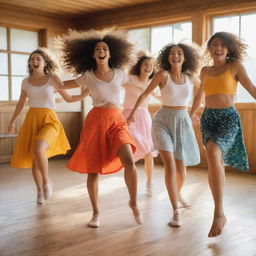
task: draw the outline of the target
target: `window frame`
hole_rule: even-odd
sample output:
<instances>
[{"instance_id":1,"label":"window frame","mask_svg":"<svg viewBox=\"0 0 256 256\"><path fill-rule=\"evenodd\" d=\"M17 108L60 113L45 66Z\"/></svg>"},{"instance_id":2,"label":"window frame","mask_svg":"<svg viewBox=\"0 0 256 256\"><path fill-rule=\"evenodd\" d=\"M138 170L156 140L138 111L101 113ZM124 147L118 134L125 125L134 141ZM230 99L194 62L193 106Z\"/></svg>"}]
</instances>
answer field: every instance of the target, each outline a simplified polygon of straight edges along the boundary
<instances>
[{"instance_id":1,"label":"window frame","mask_svg":"<svg viewBox=\"0 0 256 256\"><path fill-rule=\"evenodd\" d=\"M0 104L8 103L13 104L17 103L18 100L15 100L11 97L13 97L12 92L12 77L23 77L20 75L13 75L12 73L11 66L12 62L11 58L12 54L16 54L29 56L31 52L21 51L15 51L11 50L11 29L23 30L26 31L37 32L38 43L38 47L41 47L46 46L46 30L41 30L30 28L7 26L0 24L0 26L6 29L7 50L0 49L0 53L2 53L7 54L8 68L8 73L7 75L1 74L2 77L7 77L8 79L8 93L9 97L8 100L0 100ZM23 76L26 77L26 75Z\"/></svg>"},{"instance_id":2,"label":"window frame","mask_svg":"<svg viewBox=\"0 0 256 256\"><path fill-rule=\"evenodd\" d=\"M213 14L210 15L210 35L212 35L215 33L214 28L214 19L222 18L226 18L234 16L238 16L238 22L239 26L238 31L238 35L236 35L240 38L243 38L242 33L242 16L245 15L256 15L256 9L252 10L251 8L250 10L236 11L238 12L232 11L223 13L219 13L215 15ZM246 101L245 101L239 98L242 97L240 93L239 95L240 88L238 88L238 93L236 98L235 103L255 103L252 96L250 95L250 98L246 98ZM256 84L256 80L254 78L254 82L253 80L251 80L253 84ZM240 84L239 82L239 87L244 87ZM249 74L249 78L252 79L250 75ZM245 90L245 88L241 89L244 90ZM249 94L248 92L247 93ZM253 99L250 99L251 98Z\"/></svg>"}]
</instances>

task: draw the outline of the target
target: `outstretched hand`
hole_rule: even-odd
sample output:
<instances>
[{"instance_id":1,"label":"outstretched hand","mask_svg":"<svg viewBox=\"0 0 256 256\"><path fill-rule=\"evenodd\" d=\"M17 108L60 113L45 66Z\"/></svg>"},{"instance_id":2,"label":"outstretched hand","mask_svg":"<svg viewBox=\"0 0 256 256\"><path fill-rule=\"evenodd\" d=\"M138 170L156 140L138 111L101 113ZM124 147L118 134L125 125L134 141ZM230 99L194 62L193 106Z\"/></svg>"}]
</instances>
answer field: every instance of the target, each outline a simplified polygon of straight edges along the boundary
<instances>
[{"instance_id":1,"label":"outstretched hand","mask_svg":"<svg viewBox=\"0 0 256 256\"><path fill-rule=\"evenodd\" d=\"M195 114L191 116L191 118L193 125L197 126L200 125L200 117L199 119L198 115Z\"/></svg>"},{"instance_id":2,"label":"outstretched hand","mask_svg":"<svg viewBox=\"0 0 256 256\"><path fill-rule=\"evenodd\" d=\"M129 115L127 119L127 121L128 125L133 122L135 122L133 115Z\"/></svg>"},{"instance_id":3,"label":"outstretched hand","mask_svg":"<svg viewBox=\"0 0 256 256\"><path fill-rule=\"evenodd\" d=\"M8 124L8 134L14 134L15 132L15 126L12 124Z\"/></svg>"}]
</instances>

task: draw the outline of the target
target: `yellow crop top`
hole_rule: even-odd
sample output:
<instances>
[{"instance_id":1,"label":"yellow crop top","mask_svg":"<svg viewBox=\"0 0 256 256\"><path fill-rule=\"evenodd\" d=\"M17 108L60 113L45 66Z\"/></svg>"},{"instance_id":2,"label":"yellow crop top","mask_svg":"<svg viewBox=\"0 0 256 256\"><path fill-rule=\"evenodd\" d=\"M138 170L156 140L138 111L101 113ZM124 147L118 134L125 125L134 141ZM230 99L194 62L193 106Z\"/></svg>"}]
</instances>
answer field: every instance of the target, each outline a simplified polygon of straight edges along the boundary
<instances>
[{"instance_id":1,"label":"yellow crop top","mask_svg":"<svg viewBox=\"0 0 256 256\"><path fill-rule=\"evenodd\" d=\"M206 96L218 94L236 94L237 88L237 82L233 77L230 71L230 68L228 68L228 70L222 74L217 76L210 76L206 71L206 73L203 78L202 83L203 88Z\"/></svg>"}]
</instances>

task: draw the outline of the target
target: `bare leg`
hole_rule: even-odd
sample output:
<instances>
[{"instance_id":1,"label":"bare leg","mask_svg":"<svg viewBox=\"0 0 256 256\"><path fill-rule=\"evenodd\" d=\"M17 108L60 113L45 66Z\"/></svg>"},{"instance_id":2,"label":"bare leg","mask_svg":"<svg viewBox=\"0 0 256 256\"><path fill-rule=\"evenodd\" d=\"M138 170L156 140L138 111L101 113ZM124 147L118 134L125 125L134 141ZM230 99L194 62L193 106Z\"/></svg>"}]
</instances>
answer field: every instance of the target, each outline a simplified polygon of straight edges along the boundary
<instances>
[{"instance_id":1,"label":"bare leg","mask_svg":"<svg viewBox=\"0 0 256 256\"><path fill-rule=\"evenodd\" d=\"M175 159L176 168L177 172L176 181L177 179L177 186L179 194L178 199L181 204L181 207L189 208L192 205L189 203L182 197L181 192L183 186L185 182L186 176L186 166L184 166L182 161L177 159Z\"/></svg>"},{"instance_id":2,"label":"bare leg","mask_svg":"<svg viewBox=\"0 0 256 256\"><path fill-rule=\"evenodd\" d=\"M180 213L178 209L178 191L176 177L176 167L174 158L172 152L165 151L159 150L162 160L164 164L165 174L165 182L166 186L173 209L173 216L168 224L169 226L174 227L180 227L181 225L181 218Z\"/></svg>"},{"instance_id":3,"label":"bare leg","mask_svg":"<svg viewBox=\"0 0 256 256\"><path fill-rule=\"evenodd\" d=\"M93 215L91 219L88 224L89 227L95 228L99 227L100 224L99 219L98 199L98 174L88 174L87 181L87 188L89 195L89 196L93 210Z\"/></svg>"},{"instance_id":4,"label":"bare leg","mask_svg":"<svg viewBox=\"0 0 256 256\"><path fill-rule=\"evenodd\" d=\"M43 204L44 202L43 184L42 180L42 176L36 159L34 159L32 168L32 172L33 176L37 189L37 203L39 204Z\"/></svg>"},{"instance_id":5,"label":"bare leg","mask_svg":"<svg viewBox=\"0 0 256 256\"><path fill-rule=\"evenodd\" d=\"M48 148L48 144L46 141L42 140L37 140L35 144L34 151L34 153L35 159L38 165L42 178L43 186L47 185L49 183L48 172L48 159L46 155L46 151Z\"/></svg>"},{"instance_id":6,"label":"bare leg","mask_svg":"<svg viewBox=\"0 0 256 256\"><path fill-rule=\"evenodd\" d=\"M147 154L144 158L144 167L146 172L147 178L147 185L146 183L147 190L147 194L148 196L152 196L152 172L154 167L154 163L153 158L151 153Z\"/></svg>"},{"instance_id":7,"label":"bare leg","mask_svg":"<svg viewBox=\"0 0 256 256\"><path fill-rule=\"evenodd\" d=\"M152 173L154 166L153 158L151 153L147 154L144 158L144 167L146 172L147 178L147 183L152 183Z\"/></svg>"},{"instance_id":8,"label":"bare leg","mask_svg":"<svg viewBox=\"0 0 256 256\"><path fill-rule=\"evenodd\" d=\"M37 189L38 192L43 192L43 185L41 173L36 159L33 161L32 172L33 176Z\"/></svg>"},{"instance_id":9,"label":"bare leg","mask_svg":"<svg viewBox=\"0 0 256 256\"><path fill-rule=\"evenodd\" d=\"M178 208L177 204L178 198L178 191L176 179L176 170L175 161L173 155L173 153L171 152L159 150L162 160L164 164L165 174L165 182L166 186L169 196L170 201L174 210Z\"/></svg>"},{"instance_id":10,"label":"bare leg","mask_svg":"<svg viewBox=\"0 0 256 256\"><path fill-rule=\"evenodd\" d=\"M45 200L49 199L52 195L53 193L52 186L49 181L48 172L48 159L46 155L46 152L48 148L49 147L47 142L43 140L37 140L35 144L34 151L34 156L40 171L42 178L43 188L44 198Z\"/></svg>"},{"instance_id":11,"label":"bare leg","mask_svg":"<svg viewBox=\"0 0 256 256\"><path fill-rule=\"evenodd\" d=\"M184 184L186 177L186 166L184 166L182 161L180 160L175 159L176 168L177 172L176 181L177 179L177 188L180 193L181 191L181 190Z\"/></svg>"},{"instance_id":12,"label":"bare leg","mask_svg":"<svg viewBox=\"0 0 256 256\"><path fill-rule=\"evenodd\" d=\"M209 183L214 201L215 206L213 222L208 236L211 237L215 237L221 234L223 228L226 223L226 218L224 214L223 203L223 197L225 177L225 170L221 152L217 145L209 141L206 146L207 146L206 150L207 154L208 168L208 177Z\"/></svg>"},{"instance_id":13,"label":"bare leg","mask_svg":"<svg viewBox=\"0 0 256 256\"><path fill-rule=\"evenodd\" d=\"M132 149L130 145L129 144L125 144L120 147L120 148L118 152L118 155L125 169L125 171L124 176L126 185L130 196L130 200L129 205L131 208L133 212L135 219L138 224L142 224L142 220L139 211L137 207L137 177L136 168L135 164L133 160Z\"/></svg>"},{"instance_id":14,"label":"bare leg","mask_svg":"<svg viewBox=\"0 0 256 256\"><path fill-rule=\"evenodd\" d=\"M88 174L87 181L87 188L89 195L90 200L92 205L93 211L93 215L95 215L99 214L98 203L98 174Z\"/></svg>"}]
</instances>

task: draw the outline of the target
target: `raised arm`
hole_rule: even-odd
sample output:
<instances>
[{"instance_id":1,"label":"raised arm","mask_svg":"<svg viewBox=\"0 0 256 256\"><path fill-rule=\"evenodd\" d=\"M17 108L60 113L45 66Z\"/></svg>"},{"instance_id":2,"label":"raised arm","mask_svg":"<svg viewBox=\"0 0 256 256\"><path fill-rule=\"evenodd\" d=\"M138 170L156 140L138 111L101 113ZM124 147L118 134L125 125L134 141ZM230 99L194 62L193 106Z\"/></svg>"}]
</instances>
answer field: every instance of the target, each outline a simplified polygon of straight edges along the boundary
<instances>
[{"instance_id":1,"label":"raised arm","mask_svg":"<svg viewBox=\"0 0 256 256\"><path fill-rule=\"evenodd\" d=\"M166 79L161 71L154 76L154 77L151 82L146 89L139 97L132 111L127 119L127 122L130 123L133 119L133 117L135 113L138 108L143 102L152 92L156 87L156 86L164 84L164 83Z\"/></svg>"},{"instance_id":2,"label":"raised arm","mask_svg":"<svg viewBox=\"0 0 256 256\"><path fill-rule=\"evenodd\" d=\"M74 80L69 80L63 81L64 85L64 89L70 89L79 87L79 85L75 82L75 78Z\"/></svg>"},{"instance_id":3,"label":"raised arm","mask_svg":"<svg viewBox=\"0 0 256 256\"><path fill-rule=\"evenodd\" d=\"M19 100L17 104L14 112L11 119L8 124L8 132L9 134L13 134L15 131L14 123L20 113L23 109L27 98L27 93L23 90L21 90L21 92Z\"/></svg>"},{"instance_id":4,"label":"raised arm","mask_svg":"<svg viewBox=\"0 0 256 256\"><path fill-rule=\"evenodd\" d=\"M71 95L65 91L63 90L58 90L57 92L63 97L65 101L70 103L73 102L79 101L83 99L84 98L89 95L90 92L88 88L84 89L80 95Z\"/></svg>"},{"instance_id":5,"label":"raised arm","mask_svg":"<svg viewBox=\"0 0 256 256\"><path fill-rule=\"evenodd\" d=\"M255 86L250 79L245 68L244 67L240 62L236 62L235 64L235 68L237 69L236 77L237 79L241 84L249 93L255 100L256 98L256 88Z\"/></svg>"},{"instance_id":6,"label":"raised arm","mask_svg":"<svg viewBox=\"0 0 256 256\"><path fill-rule=\"evenodd\" d=\"M53 86L57 89L56 90L60 89L64 89L64 84L56 74L51 74L50 76L53 82Z\"/></svg>"}]
</instances>

